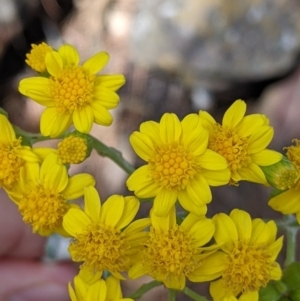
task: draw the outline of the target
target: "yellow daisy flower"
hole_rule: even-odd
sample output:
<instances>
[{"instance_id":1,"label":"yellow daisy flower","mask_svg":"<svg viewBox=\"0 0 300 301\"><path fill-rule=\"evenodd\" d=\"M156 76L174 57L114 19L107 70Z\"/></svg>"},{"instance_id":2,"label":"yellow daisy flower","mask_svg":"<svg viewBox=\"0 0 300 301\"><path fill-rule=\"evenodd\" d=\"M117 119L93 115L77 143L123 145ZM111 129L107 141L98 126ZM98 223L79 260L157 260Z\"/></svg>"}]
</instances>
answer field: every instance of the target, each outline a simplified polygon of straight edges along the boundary
<instances>
[{"instance_id":1,"label":"yellow daisy flower","mask_svg":"<svg viewBox=\"0 0 300 301\"><path fill-rule=\"evenodd\" d=\"M31 44L32 49L31 49L30 53L27 53L25 62L34 70L38 72L44 72L46 71L45 58L46 54L53 51L53 48L44 42L41 43L37 45L35 44Z\"/></svg>"},{"instance_id":2,"label":"yellow daisy flower","mask_svg":"<svg viewBox=\"0 0 300 301\"><path fill-rule=\"evenodd\" d=\"M248 213L242 210L234 209L229 216L223 213L217 214L213 218L216 227L214 237L218 245L220 245L222 251L217 251L206 259L207 271L210 271L212 267L218 267L219 271L213 269L214 276L219 279L210 284L210 292L214 301L238 300L249 301L258 301L258 292L260 288L266 286L270 280L280 280L282 272L279 264L275 261L282 247L283 236L276 240L277 227L274 221L265 222L259 218L252 220ZM202 269L206 272L206 269Z\"/></svg>"},{"instance_id":3,"label":"yellow daisy flower","mask_svg":"<svg viewBox=\"0 0 300 301\"><path fill-rule=\"evenodd\" d=\"M206 219L204 215L200 216L190 213L179 226L176 222L176 216L175 207L174 205L167 215L163 217L157 217L151 211L151 225L148 238L143 243L144 248L140 253L140 257L130 270L128 274L130 278L135 279L144 275L148 275L159 281L163 282L166 287L173 289L180 290L184 289L186 282L186 278L192 281L206 281L214 279L210 275L206 275L203 270L205 258L218 249L219 246L201 247L210 241L213 236L215 228L211 219ZM207 213L204 210L202 214Z\"/></svg>"},{"instance_id":4,"label":"yellow daisy flower","mask_svg":"<svg viewBox=\"0 0 300 301\"><path fill-rule=\"evenodd\" d=\"M31 164L21 170L21 178L19 183L12 192L9 193L12 200L16 203L25 223L30 224L34 231L43 236L47 236L55 232L66 234L62 227L62 223L63 217L73 205L68 202L70 200L75 200L83 195L85 187L96 184L94 178L88 174L79 174L69 177L66 167L62 164L58 156L54 153L50 153L42 163L40 167L39 164Z\"/></svg>"},{"instance_id":5,"label":"yellow daisy flower","mask_svg":"<svg viewBox=\"0 0 300 301\"><path fill-rule=\"evenodd\" d=\"M8 191L12 190L13 186L19 181L20 173L21 168L31 163L39 162L39 157L33 153L29 146L23 146L21 137L17 138L13 128L11 124L6 116L0 113L0 127L1 131L0 138L0 188L2 187Z\"/></svg>"},{"instance_id":6,"label":"yellow daisy flower","mask_svg":"<svg viewBox=\"0 0 300 301\"><path fill-rule=\"evenodd\" d=\"M63 45L58 50L46 54L45 60L46 68L51 77L36 77L24 79L20 81L19 88L20 93L31 98L40 104L47 107L42 114L40 126L41 133L45 136L56 137L60 135L66 131L73 122L78 131L85 133L89 133L92 127L93 122L107 126L111 124L113 120L111 115L108 110L116 107L119 102L119 96L114 92L124 84L125 80L123 75L96 75L107 63L109 59L109 55L105 52L100 52L89 59L81 66L78 65L80 58L76 49L70 45Z\"/></svg>"},{"instance_id":7,"label":"yellow daisy flower","mask_svg":"<svg viewBox=\"0 0 300 301\"><path fill-rule=\"evenodd\" d=\"M192 114L188 115L180 122L178 118L175 114L167 113L162 116L159 124L153 121L145 122L141 124L139 132L134 132L130 137L130 142L134 150L138 156L148 163L138 169L128 178L127 183L129 190L134 191L135 195L140 198L150 198L155 197L154 202L154 214L161 216L167 215L169 211L178 199L183 208L196 214L202 211L202 207L211 201L212 196L209 185L216 186L227 184L230 178L230 173L228 169L226 160L221 156L213 151L207 149L208 141L208 132L202 128L200 119L197 114Z\"/></svg>"},{"instance_id":8,"label":"yellow daisy flower","mask_svg":"<svg viewBox=\"0 0 300 301\"><path fill-rule=\"evenodd\" d=\"M283 177L281 179L285 184L286 187L291 186L291 188L271 198L268 203L271 208L284 214L295 214L298 222L300 225L300 140L295 139L292 141L296 144L286 148L287 152L286 154L288 158L293 164L298 172L298 176L295 178L293 171L287 174Z\"/></svg>"},{"instance_id":9,"label":"yellow daisy flower","mask_svg":"<svg viewBox=\"0 0 300 301\"><path fill-rule=\"evenodd\" d=\"M121 273L128 270L135 257L135 253L139 251L140 241L148 234L141 231L151 223L148 218L143 219L132 222L139 208L139 201L134 196L125 197L118 195L114 195L108 198L106 202L101 206L99 195L94 187L86 187L84 195L84 210L77 208L70 209L64 217L63 222L63 228L75 239L70 243L69 250L72 260L76 262L83 262L81 269L88 269L90 273L101 272L104 270L108 271L117 278L124 279Z\"/></svg>"},{"instance_id":10,"label":"yellow daisy flower","mask_svg":"<svg viewBox=\"0 0 300 301\"><path fill-rule=\"evenodd\" d=\"M75 276L74 281L74 289L70 282L68 285L69 295L72 301L134 301L130 298L123 298L122 292L120 284L120 280L110 275L106 280L100 279L91 284L88 284L82 280L82 278L78 276Z\"/></svg>"},{"instance_id":11,"label":"yellow daisy flower","mask_svg":"<svg viewBox=\"0 0 300 301\"><path fill-rule=\"evenodd\" d=\"M236 184L242 180L268 185L265 176L259 166L266 166L274 164L282 159L282 155L275 151L266 149L273 137L274 132L267 119L264 115L256 114L245 116L246 108L245 102L241 100L236 100L225 113L221 124L217 123L211 115L203 110L199 112L202 121L203 127L209 131L209 143L208 148L215 151L221 155L227 160L231 174L231 184Z\"/></svg>"}]
</instances>

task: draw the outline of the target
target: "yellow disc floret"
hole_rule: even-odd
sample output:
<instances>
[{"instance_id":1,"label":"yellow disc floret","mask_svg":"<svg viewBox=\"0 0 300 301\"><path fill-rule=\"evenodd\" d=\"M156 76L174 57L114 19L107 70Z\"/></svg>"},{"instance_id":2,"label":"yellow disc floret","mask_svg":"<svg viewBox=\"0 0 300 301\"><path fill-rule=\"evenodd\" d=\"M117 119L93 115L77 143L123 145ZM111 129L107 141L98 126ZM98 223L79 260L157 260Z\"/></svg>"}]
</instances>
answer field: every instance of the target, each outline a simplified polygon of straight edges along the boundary
<instances>
[{"instance_id":1,"label":"yellow disc floret","mask_svg":"<svg viewBox=\"0 0 300 301\"><path fill-rule=\"evenodd\" d=\"M128 259L125 253L128 248L124 235L121 231L107 225L99 223L91 223L82 232L78 234L70 244L69 248L73 261L79 262L83 262L83 265L92 267L95 272L105 270L115 273L119 273L126 270L128 263Z\"/></svg>"},{"instance_id":2,"label":"yellow disc floret","mask_svg":"<svg viewBox=\"0 0 300 301\"><path fill-rule=\"evenodd\" d=\"M67 204L60 194L49 189L45 189L45 188L41 186L37 186L29 192L24 194L23 199L19 203L19 210L23 217L24 222L29 224L33 227L33 232L37 232L41 230L46 234L55 231L62 223L62 219L68 208Z\"/></svg>"},{"instance_id":3,"label":"yellow disc floret","mask_svg":"<svg viewBox=\"0 0 300 301\"><path fill-rule=\"evenodd\" d=\"M71 113L75 110L80 110L81 107L91 104L93 98L93 94L94 84L96 77L95 75L91 74L86 70L80 66L74 67L65 67L58 76L54 76L50 77L50 83L51 95L56 103L57 111L60 113L66 112L66 111Z\"/></svg>"},{"instance_id":4,"label":"yellow disc floret","mask_svg":"<svg viewBox=\"0 0 300 301\"><path fill-rule=\"evenodd\" d=\"M297 169L298 173L298 178L299 178L300 176L300 140L296 139L291 140L296 144L289 147L283 148L287 150L286 154L288 158L293 164ZM297 180L296 183L294 182L293 188L297 190L299 190L300 188L300 180L298 179Z\"/></svg>"},{"instance_id":5,"label":"yellow disc floret","mask_svg":"<svg viewBox=\"0 0 300 301\"><path fill-rule=\"evenodd\" d=\"M194 256L198 253L196 247L194 247L192 238L189 234L182 231L177 224L173 229L170 229L166 232L157 231L152 227L149 234L149 240L145 243L144 258L143 265L148 266L150 275L152 275L156 280L165 281L172 275L180 279L181 275L183 274L187 276L196 268L200 266L201 262L196 260Z\"/></svg>"},{"instance_id":6,"label":"yellow disc floret","mask_svg":"<svg viewBox=\"0 0 300 301\"><path fill-rule=\"evenodd\" d=\"M44 43L42 43L38 45L34 44L30 45L32 46L32 51L31 49L30 53L26 54L27 59L25 61L32 69L38 72L44 72L46 71L45 58L46 54L52 51L53 51L52 47L43 42Z\"/></svg>"},{"instance_id":7,"label":"yellow disc floret","mask_svg":"<svg viewBox=\"0 0 300 301\"><path fill-rule=\"evenodd\" d=\"M241 137L232 129L226 129L221 125L217 123L214 127L214 131L209 140L209 148L223 156L227 161L231 172L237 171L237 170L247 166L252 162L247 152L248 142L248 138Z\"/></svg>"},{"instance_id":8,"label":"yellow disc floret","mask_svg":"<svg viewBox=\"0 0 300 301\"><path fill-rule=\"evenodd\" d=\"M272 254L268 246L262 245L251 245L250 243L242 241L238 241L232 250L226 257L226 262L227 268L224 270L223 275L225 286L236 295L240 292L258 291L261 287L265 287L271 278L271 271L276 265L272 259Z\"/></svg>"},{"instance_id":9,"label":"yellow disc floret","mask_svg":"<svg viewBox=\"0 0 300 301\"><path fill-rule=\"evenodd\" d=\"M195 162L194 158L192 154L187 152L185 148L179 143L175 142L167 145L159 146L155 146L156 153L154 157L149 160L149 167L151 174L152 178L162 186L170 189L177 190L182 190L186 187L189 182L200 169L200 168Z\"/></svg>"},{"instance_id":10,"label":"yellow disc floret","mask_svg":"<svg viewBox=\"0 0 300 301\"><path fill-rule=\"evenodd\" d=\"M87 153L87 146L86 141L84 138L73 136L68 136L60 142L59 141L58 148L58 154L63 163L70 164L77 164L82 162L86 159Z\"/></svg>"},{"instance_id":11,"label":"yellow disc floret","mask_svg":"<svg viewBox=\"0 0 300 301\"><path fill-rule=\"evenodd\" d=\"M8 144L0 143L0 187L4 186L5 187L9 188L13 183L19 179L20 170L26 161L19 157L18 153L21 149L21 138L18 139L15 139Z\"/></svg>"}]
</instances>

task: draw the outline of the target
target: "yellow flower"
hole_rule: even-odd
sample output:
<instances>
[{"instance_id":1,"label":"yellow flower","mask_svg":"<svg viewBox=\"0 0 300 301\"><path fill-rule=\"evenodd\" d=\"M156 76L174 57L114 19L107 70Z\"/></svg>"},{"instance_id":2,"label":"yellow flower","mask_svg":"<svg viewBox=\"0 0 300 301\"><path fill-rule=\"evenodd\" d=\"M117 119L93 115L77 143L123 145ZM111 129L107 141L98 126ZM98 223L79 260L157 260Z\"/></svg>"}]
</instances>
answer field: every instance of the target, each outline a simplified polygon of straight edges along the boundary
<instances>
[{"instance_id":1,"label":"yellow flower","mask_svg":"<svg viewBox=\"0 0 300 301\"><path fill-rule=\"evenodd\" d=\"M260 288L266 286L270 280L279 280L281 277L281 269L279 265L275 260L282 247L283 236L276 240L277 227L274 221L265 222L259 218L252 220L248 213L242 210L234 209L229 216L223 213L217 214L213 218L216 227L214 236L217 243L223 252L219 251L206 258L207 270L215 269L212 272L216 278L221 277L210 284L210 292L214 301L238 300L249 301L258 301L258 292Z\"/></svg>"},{"instance_id":2,"label":"yellow flower","mask_svg":"<svg viewBox=\"0 0 300 301\"><path fill-rule=\"evenodd\" d=\"M53 51L47 54L45 60L46 68L51 77L34 77L21 80L19 87L20 93L29 97L42 105L47 107L42 114L41 118L40 127L41 132L43 136L57 137L67 130L72 123L78 131L85 133L89 133L92 127L93 122L99 124L109 126L112 122L112 117L108 110L116 107L119 102L119 96L114 92L124 84L125 80L123 75L96 75L107 63L109 59L109 55L105 52L100 52L89 59L81 66L78 65L80 58L76 49L70 45L62 45L57 52Z\"/></svg>"},{"instance_id":3,"label":"yellow flower","mask_svg":"<svg viewBox=\"0 0 300 301\"><path fill-rule=\"evenodd\" d=\"M203 110L199 112L203 125L209 132L209 144L208 148L217 152L227 160L231 174L231 184L237 184L239 181L244 180L267 185L266 179L262 171L258 166L266 166L274 164L282 159L282 155L275 151L266 149L273 137L274 132L267 119L264 115L256 114L245 116L246 108L245 102L237 99L225 113L221 124L217 123L211 115Z\"/></svg>"},{"instance_id":4,"label":"yellow flower","mask_svg":"<svg viewBox=\"0 0 300 301\"><path fill-rule=\"evenodd\" d=\"M34 44L31 44L32 49L31 49L30 53L26 54L26 58L28 58L24 61L34 70L38 72L45 72L46 70L45 60L46 54L53 51L52 47L43 42L42 43L38 45Z\"/></svg>"},{"instance_id":5,"label":"yellow flower","mask_svg":"<svg viewBox=\"0 0 300 301\"><path fill-rule=\"evenodd\" d=\"M120 284L120 280L110 275L106 280L100 279L91 284L88 284L85 282L77 275L74 279L74 289L70 282L68 286L69 291L69 295L72 301L134 301L130 298L123 298Z\"/></svg>"},{"instance_id":6,"label":"yellow flower","mask_svg":"<svg viewBox=\"0 0 300 301\"><path fill-rule=\"evenodd\" d=\"M147 235L146 232L140 232L151 223L148 218L132 222L139 208L139 202L134 196L126 197L118 195L114 195L108 198L106 202L101 206L100 198L95 188L91 187L86 187L84 195L84 210L73 208L68 211L63 220L63 228L75 239L70 243L69 250L72 260L76 262L83 262L80 268L90 270L90 273L101 272L105 270L120 279L125 279L120 273L128 270L132 261L135 257L135 253L139 250L141 239Z\"/></svg>"},{"instance_id":7,"label":"yellow flower","mask_svg":"<svg viewBox=\"0 0 300 301\"><path fill-rule=\"evenodd\" d=\"M22 141L21 137L17 138L15 133L11 124L8 120L6 116L0 113L0 127L1 131L0 138L0 188L2 187L8 191L12 190L13 186L19 181L20 173L21 168L31 163L39 162L38 156L33 153L30 147L21 145Z\"/></svg>"},{"instance_id":8,"label":"yellow flower","mask_svg":"<svg viewBox=\"0 0 300 301\"><path fill-rule=\"evenodd\" d=\"M21 179L19 183L9 195L18 206L18 208L23 217L24 222L30 224L34 231L43 236L47 236L55 232L65 234L62 228L62 223L63 217L73 205L67 201L77 199L83 195L85 187L96 184L94 178L88 174L79 174L69 177L66 168L55 153L50 153L43 162L41 166L38 164L31 164L26 168L22 168L21 173Z\"/></svg>"},{"instance_id":9,"label":"yellow flower","mask_svg":"<svg viewBox=\"0 0 300 301\"><path fill-rule=\"evenodd\" d=\"M180 122L178 118L175 114L165 113L159 123L152 121L142 123L140 127L140 132L134 132L130 137L131 145L138 156L148 163L138 169L128 178L127 183L129 190L134 191L135 195L140 198L148 198L155 197L154 202L154 214L161 216L167 215L170 209L175 203L177 198L184 209L197 214L203 210L202 207L211 201L211 191L209 185L216 186L228 184L230 176L226 161L223 157L212 151L207 149L208 139L208 132L201 127L200 119L197 114L192 114L188 115Z\"/></svg>"},{"instance_id":10,"label":"yellow flower","mask_svg":"<svg viewBox=\"0 0 300 301\"><path fill-rule=\"evenodd\" d=\"M271 198L268 203L271 208L284 214L295 214L298 222L300 225L300 140L295 139L292 141L296 144L286 148L287 152L286 154L288 158L293 164L296 168L298 172L298 178L295 182L293 176L289 181L292 186L291 188ZM290 179L288 177L286 180Z\"/></svg>"},{"instance_id":11,"label":"yellow flower","mask_svg":"<svg viewBox=\"0 0 300 301\"><path fill-rule=\"evenodd\" d=\"M217 250L218 246L202 247L210 241L213 236L215 227L210 219L190 213L179 226L176 222L176 216L175 207L174 205L167 215L163 217L158 217L151 213L151 225L148 238L143 243L144 248L140 253L140 257L135 265L130 269L128 274L130 278L135 279L143 275L148 275L159 281L163 282L166 287L173 289L181 290L185 287L186 277L192 281L207 281L213 279L210 275L206 275L203 269L205 258ZM201 214L205 214L204 210Z\"/></svg>"}]
</instances>

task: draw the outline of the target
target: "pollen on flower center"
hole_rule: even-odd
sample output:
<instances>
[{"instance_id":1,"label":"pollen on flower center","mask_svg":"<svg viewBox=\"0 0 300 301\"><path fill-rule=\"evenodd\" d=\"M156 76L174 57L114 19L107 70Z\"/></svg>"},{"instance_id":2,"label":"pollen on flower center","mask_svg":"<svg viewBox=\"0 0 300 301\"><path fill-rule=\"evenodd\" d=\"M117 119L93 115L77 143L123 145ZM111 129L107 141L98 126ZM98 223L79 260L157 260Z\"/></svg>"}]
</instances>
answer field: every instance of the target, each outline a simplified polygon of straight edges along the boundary
<instances>
[{"instance_id":1,"label":"pollen on flower center","mask_svg":"<svg viewBox=\"0 0 300 301\"><path fill-rule=\"evenodd\" d=\"M72 112L75 110L81 110L79 109L87 104L91 103L93 97L93 93L94 83L96 76L91 74L85 70L80 66L70 68L66 68L61 71L60 75L50 77L50 82L51 94L55 101L58 112L66 112L64 111Z\"/></svg>"},{"instance_id":2,"label":"pollen on flower center","mask_svg":"<svg viewBox=\"0 0 300 301\"><path fill-rule=\"evenodd\" d=\"M87 145L85 141L85 139L78 137L73 136L69 136L64 139L60 142L58 144L58 154L61 159L63 163L72 164L77 164L84 161L86 157L87 153Z\"/></svg>"},{"instance_id":3,"label":"pollen on flower center","mask_svg":"<svg viewBox=\"0 0 300 301\"><path fill-rule=\"evenodd\" d=\"M19 204L19 210L23 217L24 222L29 224L33 227L33 232L37 232L38 230L42 230L51 232L61 226L63 217L66 212L68 208L67 205L66 200L61 197L58 193L48 190L41 186L37 186L34 190L32 190L25 194L23 198Z\"/></svg>"},{"instance_id":4,"label":"pollen on flower center","mask_svg":"<svg viewBox=\"0 0 300 301\"><path fill-rule=\"evenodd\" d=\"M128 259L125 253L129 247L122 232L111 227L100 223L92 223L82 232L78 234L68 247L73 260L77 262L83 262L83 265L91 266L95 272L104 270L108 270L112 272L123 272L126 268L128 264Z\"/></svg>"},{"instance_id":5,"label":"pollen on flower center","mask_svg":"<svg viewBox=\"0 0 300 301\"><path fill-rule=\"evenodd\" d=\"M170 189L181 190L185 188L189 182L200 169L200 167L194 162L194 158L192 154L188 153L184 147L180 144L176 142L166 145L160 146L156 146L156 153L154 157L149 159L149 167L151 174L152 178L160 184L160 185Z\"/></svg>"},{"instance_id":6,"label":"pollen on flower center","mask_svg":"<svg viewBox=\"0 0 300 301\"><path fill-rule=\"evenodd\" d=\"M248 143L248 139L243 137L239 137L233 130L227 129L223 127L219 124L215 124L214 128L215 128L214 132L209 141L209 149L213 150L221 155L227 160L229 167L230 171L235 171L243 167L245 167L251 162L247 152Z\"/></svg>"},{"instance_id":7,"label":"pollen on flower center","mask_svg":"<svg viewBox=\"0 0 300 301\"><path fill-rule=\"evenodd\" d=\"M9 188L19 177L20 170L23 165L24 165L25 161L21 158L19 157L18 152L21 148L21 138L17 139L16 139L9 144L1 144L0 142L0 187L3 186Z\"/></svg>"},{"instance_id":8,"label":"pollen on flower center","mask_svg":"<svg viewBox=\"0 0 300 301\"><path fill-rule=\"evenodd\" d=\"M223 273L223 277L226 287L236 294L240 292L257 291L268 283L271 278L270 272L274 267L274 262L272 262L271 253L267 247L262 245L251 245L245 242L239 241L231 253L227 254L227 267Z\"/></svg>"},{"instance_id":9,"label":"pollen on flower center","mask_svg":"<svg viewBox=\"0 0 300 301\"><path fill-rule=\"evenodd\" d=\"M143 264L147 266L150 270L150 274L155 276L156 279L163 277L162 281L166 280L170 274L172 274L179 278L183 273L187 276L196 268L200 266L201 262L194 259L194 256L197 252L197 248L193 246L193 241L189 234L184 232L176 224L176 227L165 232L156 231L155 229L151 228L149 234L149 240L145 243L144 256L144 260Z\"/></svg>"}]
</instances>

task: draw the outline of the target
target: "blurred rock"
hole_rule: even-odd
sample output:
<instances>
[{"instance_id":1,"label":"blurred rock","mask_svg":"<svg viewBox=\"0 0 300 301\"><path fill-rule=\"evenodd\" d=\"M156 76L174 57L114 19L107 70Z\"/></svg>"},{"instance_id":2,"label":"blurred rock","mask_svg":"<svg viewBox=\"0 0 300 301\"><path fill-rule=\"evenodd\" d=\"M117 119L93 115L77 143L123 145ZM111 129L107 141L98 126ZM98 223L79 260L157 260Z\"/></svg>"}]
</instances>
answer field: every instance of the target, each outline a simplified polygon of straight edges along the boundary
<instances>
[{"instance_id":1,"label":"blurred rock","mask_svg":"<svg viewBox=\"0 0 300 301\"><path fill-rule=\"evenodd\" d=\"M235 81L241 81L262 80L282 75L288 72L295 64L300 47L300 2L296 0L234 0L230 1L220 0L192 0L188 1L180 0L144 0L138 2L139 10L134 19L131 44L133 52L132 59L136 62L149 68L157 68L176 73L189 86L199 85L200 80L203 86L211 87L212 81L215 89L223 89L222 85Z\"/></svg>"}]
</instances>

